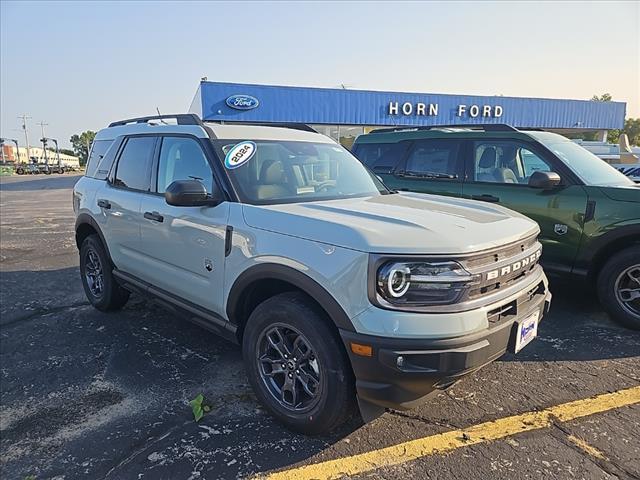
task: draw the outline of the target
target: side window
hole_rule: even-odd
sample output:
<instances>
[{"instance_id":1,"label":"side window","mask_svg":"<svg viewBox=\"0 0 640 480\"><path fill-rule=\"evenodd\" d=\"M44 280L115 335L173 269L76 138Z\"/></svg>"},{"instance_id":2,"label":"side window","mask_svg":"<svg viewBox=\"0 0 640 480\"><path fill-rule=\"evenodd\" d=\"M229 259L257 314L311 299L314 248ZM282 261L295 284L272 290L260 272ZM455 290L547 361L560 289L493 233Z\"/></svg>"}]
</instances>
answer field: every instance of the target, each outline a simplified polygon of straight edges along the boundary
<instances>
[{"instance_id":1,"label":"side window","mask_svg":"<svg viewBox=\"0 0 640 480\"><path fill-rule=\"evenodd\" d=\"M523 184L527 184L530 176L536 171L552 171L549 164L526 146L517 142L496 140L474 142L473 173L473 180L481 182Z\"/></svg>"},{"instance_id":2,"label":"side window","mask_svg":"<svg viewBox=\"0 0 640 480\"><path fill-rule=\"evenodd\" d=\"M395 143L368 143L358 144L355 149L354 154L361 162L371 169L384 170L392 170L404 156L408 147L409 142L399 142Z\"/></svg>"},{"instance_id":3,"label":"side window","mask_svg":"<svg viewBox=\"0 0 640 480\"><path fill-rule=\"evenodd\" d=\"M407 160L405 169L406 173L419 175L440 177L445 178L457 178L459 170L458 165L458 157L459 143L451 140L421 140L415 142L414 146Z\"/></svg>"},{"instance_id":4,"label":"side window","mask_svg":"<svg viewBox=\"0 0 640 480\"><path fill-rule=\"evenodd\" d=\"M96 172L101 159L102 159L111 145L113 141L111 140L98 140L93 142L87 163L85 175L88 177L95 177Z\"/></svg>"},{"instance_id":5,"label":"side window","mask_svg":"<svg viewBox=\"0 0 640 480\"><path fill-rule=\"evenodd\" d=\"M164 193L167 187L175 180L184 180L193 179L201 181L210 194L213 190L213 175L210 166L204 153L201 147L197 141L191 138L181 137L163 137L162 142L158 166L157 185L157 193Z\"/></svg>"},{"instance_id":6,"label":"side window","mask_svg":"<svg viewBox=\"0 0 640 480\"><path fill-rule=\"evenodd\" d=\"M133 137L128 139L119 158L114 181L114 185L137 190L149 191L149 178L151 158L155 144L156 137L144 136L146 137Z\"/></svg>"}]
</instances>

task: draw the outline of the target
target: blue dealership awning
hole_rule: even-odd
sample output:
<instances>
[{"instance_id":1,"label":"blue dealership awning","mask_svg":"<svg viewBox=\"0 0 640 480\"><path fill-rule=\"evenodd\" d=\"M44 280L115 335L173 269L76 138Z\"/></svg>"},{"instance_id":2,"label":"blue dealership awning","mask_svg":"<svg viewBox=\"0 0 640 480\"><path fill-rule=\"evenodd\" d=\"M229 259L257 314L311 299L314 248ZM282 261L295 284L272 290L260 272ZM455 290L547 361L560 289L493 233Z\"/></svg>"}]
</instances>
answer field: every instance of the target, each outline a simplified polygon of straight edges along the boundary
<instances>
[{"instance_id":1,"label":"blue dealership awning","mask_svg":"<svg viewBox=\"0 0 640 480\"><path fill-rule=\"evenodd\" d=\"M551 129L595 129L600 130L621 129L624 124L626 104L622 102L600 102L583 100L530 98L518 97L461 95L355 90L228 83L202 81L189 111L199 114L204 120L230 122L297 123L338 125L399 126L459 125L470 124L504 123L517 127L527 127Z\"/></svg>"}]
</instances>

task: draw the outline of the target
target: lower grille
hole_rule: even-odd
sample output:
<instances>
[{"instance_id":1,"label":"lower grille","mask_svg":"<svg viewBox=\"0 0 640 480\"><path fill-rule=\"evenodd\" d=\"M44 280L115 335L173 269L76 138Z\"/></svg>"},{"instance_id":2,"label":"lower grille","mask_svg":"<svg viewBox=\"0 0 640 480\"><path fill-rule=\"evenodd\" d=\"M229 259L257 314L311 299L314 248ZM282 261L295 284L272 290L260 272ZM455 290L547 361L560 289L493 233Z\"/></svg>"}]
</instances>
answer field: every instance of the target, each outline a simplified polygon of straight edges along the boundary
<instances>
[{"instance_id":1,"label":"lower grille","mask_svg":"<svg viewBox=\"0 0 640 480\"><path fill-rule=\"evenodd\" d=\"M541 297L544 298L546 292L545 287L543 282L540 282L539 284L525 292L516 299L508 303L489 311L487 315L488 322L492 325L498 325L506 321L511 321L517 316L529 312L533 306L539 301Z\"/></svg>"}]
</instances>

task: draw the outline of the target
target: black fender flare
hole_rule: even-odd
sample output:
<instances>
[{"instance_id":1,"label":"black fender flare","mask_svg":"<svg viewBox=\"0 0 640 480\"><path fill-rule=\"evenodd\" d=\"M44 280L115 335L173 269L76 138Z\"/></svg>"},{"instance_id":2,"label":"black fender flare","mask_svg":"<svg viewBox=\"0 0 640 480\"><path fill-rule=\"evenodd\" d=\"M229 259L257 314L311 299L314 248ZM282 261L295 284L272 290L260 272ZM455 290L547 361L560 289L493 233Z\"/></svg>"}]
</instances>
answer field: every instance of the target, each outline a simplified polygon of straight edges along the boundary
<instances>
[{"instance_id":1,"label":"black fender flare","mask_svg":"<svg viewBox=\"0 0 640 480\"><path fill-rule=\"evenodd\" d=\"M299 270L284 265L272 263L264 263L250 267L238 276L229 292L226 309L227 317L232 323L236 324L237 313L240 309L242 295L248 286L257 281L270 279L283 281L292 284L315 300L326 312L337 327L344 330L355 331L354 327L345 311L330 293L317 282Z\"/></svg>"},{"instance_id":2,"label":"black fender flare","mask_svg":"<svg viewBox=\"0 0 640 480\"><path fill-rule=\"evenodd\" d=\"M590 270L591 267L598 267L592 263L600 254L613 243L621 240L633 238L640 239L640 224L633 224L616 228L604 234L592 241L588 247L580 254L577 262L577 266Z\"/></svg>"},{"instance_id":3,"label":"black fender flare","mask_svg":"<svg viewBox=\"0 0 640 480\"><path fill-rule=\"evenodd\" d=\"M99 237L102 243L108 258L111 263L113 263L109 250L108 246L103 233L96 220L90 215L86 213L80 213L76 219L75 226L75 235L76 243L78 250L81 248L81 244L79 244L78 239L78 231L82 225L89 225L95 230Z\"/></svg>"}]
</instances>

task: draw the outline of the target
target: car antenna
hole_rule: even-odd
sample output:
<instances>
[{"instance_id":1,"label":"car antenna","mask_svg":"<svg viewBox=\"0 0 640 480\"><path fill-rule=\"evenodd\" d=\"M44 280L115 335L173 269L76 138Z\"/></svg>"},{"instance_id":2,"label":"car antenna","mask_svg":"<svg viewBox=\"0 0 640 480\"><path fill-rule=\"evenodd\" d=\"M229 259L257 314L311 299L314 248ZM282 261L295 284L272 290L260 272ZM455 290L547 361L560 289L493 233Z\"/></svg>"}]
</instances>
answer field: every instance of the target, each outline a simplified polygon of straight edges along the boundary
<instances>
[{"instance_id":1,"label":"car antenna","mask_svg":"<svg viewBox=\"0 0 640 480\"><path fill-rule=\"evenodd\" d=\"M160 112L159 107L156 107L156 111L157 111L159 117L161 117L161 113ZM167 125L167 121L166 123L162 118L159 118L160 122L166 125Z\"/></svg>"}]
</instances>

